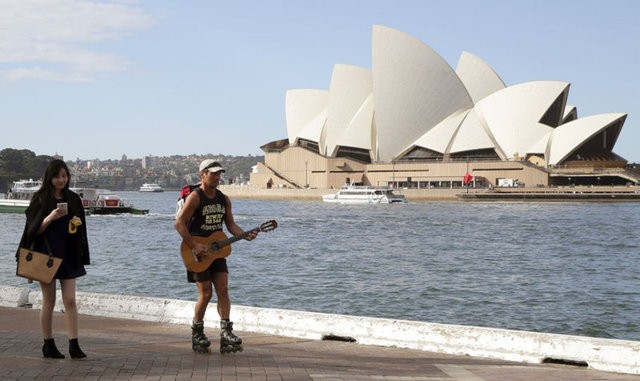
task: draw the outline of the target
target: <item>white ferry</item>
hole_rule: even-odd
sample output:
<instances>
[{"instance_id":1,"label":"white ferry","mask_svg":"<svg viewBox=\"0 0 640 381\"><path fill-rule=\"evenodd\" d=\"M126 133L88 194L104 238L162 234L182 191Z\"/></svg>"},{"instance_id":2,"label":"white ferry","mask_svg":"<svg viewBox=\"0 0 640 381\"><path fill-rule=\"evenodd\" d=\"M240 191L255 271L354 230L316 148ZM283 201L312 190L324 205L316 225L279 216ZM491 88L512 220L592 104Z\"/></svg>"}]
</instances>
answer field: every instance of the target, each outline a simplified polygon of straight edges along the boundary
<instances>
[{"instance_id":1,"label":"white ferry","mask_svg":"<svg viewBox=\"0 0 640 381\"><path fill-rule=\"evenodd\" d=\"M141 214L146 214L150 211L146 209L138 209L134 207L131 201L124 200L109 190L92 188L69 188L79 195L82 201L83 206L87 214L118 214L122 213ZM39 180L30 180L15 181L4 198L0 198L0 213L23 213L29 205L31 197L41 186L42 182Z\"/></svg>"},{"instance_id":2,"label":"white ferry","mask_svg":"<svg viewBox=\"0 0 640 381\"><path fill-rule=\"evenodd\" d=\"M32 195L38 190L39 190L42 184L42 180L34 180L32 179L26 180L22 180L14 181L5 198L12 199L17 199L30 200Z\"/></svg>"},{"instance_id":3,"label":"white ferry","mask_svg":"<svg viewBox=\"0 0 640 381\"><path fill-rule=\"evenodd\" d=\"M79 195L82 201L83 206L86 212L90 214L119 214L123 213L138 214L148 214L149 210L147 209L140 209L134 208L133 203L130 201L123 199L118 195L109 190L92 188L69 188Z\"/></svg>"},{"instance_id":4,"label":"white ferry","mask_svg":"<svg viewBox=\"0 0 640 381\"><path fill-rule=\"evenodd\" d=\"M30 179L28 180L22 180L14 181L11 187L5 195L0 198L0 213L23 213L29 205L32 196L41 186L42 182L39 180L34 180Z\"/></svg>"},{"instance_id":5,"label":"white ferry","mask_svg":"<svg viewBox=\"0 0 640 381\"><path fill-rule=\"evenodd\" d=\"M145 183L140 187L139 191L142 192L164 192L164 190L160 185L153 183Z\"/></svg>"},{"instance_id":6,"label":"white ferry","mask_svg":"<svg viewBox=\"0 0 640 381\"><path fill-rule=\"evenodd\" d=\"M343 186L337 193L322 195L322 201L330 203L353 204L381 204L406 203L406 199L404 195L397 195L389 188L358 186Z\"/></svg>"},{"instance_id":7,"label":"white ferry","mask_svg":"<svg viewBox=\"0 0 640 381\"><path fill-rule=\"evenodd\" d=\"M0 213L22 213L26 210L29 205L30 201L21 199L14 199L0 198Z\"/></svg>"}]
</instances>

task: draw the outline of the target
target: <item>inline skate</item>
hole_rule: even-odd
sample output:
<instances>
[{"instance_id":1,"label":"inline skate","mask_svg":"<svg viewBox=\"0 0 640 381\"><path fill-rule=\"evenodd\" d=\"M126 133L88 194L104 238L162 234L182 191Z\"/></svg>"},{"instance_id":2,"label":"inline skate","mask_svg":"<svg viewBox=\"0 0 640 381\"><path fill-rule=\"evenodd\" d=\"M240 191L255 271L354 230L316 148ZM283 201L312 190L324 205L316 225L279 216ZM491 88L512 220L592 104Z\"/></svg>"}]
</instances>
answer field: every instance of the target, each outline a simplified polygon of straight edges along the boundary
<instances>
[{"instance_id":1,"label":"inline skate","mask_svg":"<svg viewBox=\"0 0 640 381\"><path fill-rule=\"evenodd\" d=\"M210 348L211 342L204 333L204 322L192 322L192 348L194 352L201 353L210 353Z\"/></svg>"},{"instance_id":2,"label":"inline skate","mask_svg":"<svg viewBox=\"0 0 640 381\"><path fill-rule=\"evenodd\" d=\"M220 351L222 354L239 352L243 351L242 339L237 336L233 334L233 323L228 320L221 320L220 325L221 329L220 342Z\"/></svg>"}]
</instances>

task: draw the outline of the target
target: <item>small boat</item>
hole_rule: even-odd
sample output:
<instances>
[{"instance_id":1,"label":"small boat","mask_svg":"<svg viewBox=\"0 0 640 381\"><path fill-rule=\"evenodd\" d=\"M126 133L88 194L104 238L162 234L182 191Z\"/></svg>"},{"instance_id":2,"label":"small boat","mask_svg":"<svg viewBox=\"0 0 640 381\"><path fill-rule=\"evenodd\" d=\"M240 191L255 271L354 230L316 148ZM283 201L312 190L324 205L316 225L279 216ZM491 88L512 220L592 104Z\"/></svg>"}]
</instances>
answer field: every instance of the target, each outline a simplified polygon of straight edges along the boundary
<instances>
[{"instance_id":1,"label":"small boat","mask_svg":"<svg viewBox=\"0 0 640 381\"><path fill-rule=\"evenodd\" d=\"M148 214L149 210L139 209L134 208L132 202L124 200L109 190L92 188L69 188L81 197L84 209L87 214L118 214L122 213L139 214ZM23 213L29 205L31 197L41 187L42 183L40 180L30 180L23 180L15 181L4 198L0 198L0 213Z\"/></svg>"},{"instance_id":2,"label":"small boat","mask_svg":"<svg viewBox=\"0 0 640 381\"><path fill-rule=\"evenodd\" d=\"M342 187L337 193L323 195L321 199L325 202L347 204L383 204L406 203L406 199L404 195L396 195L390 188L382 187L357 186L349 185Z\"/></svg>"},{"instance_id":3,"label":"small boat","mask_svg":"<svg viewBox=\"0 0 640 381\"><path fill-rule=\"evenodd\" d=\"M32 196L41 186L42 182L39 180L28 179L30 180L22 180L14 181L10 188L3 198L0 198L0 213L23 213L29 205Z\"/></svg>"},{"instance_id":4,"label":"small boat","mask_svg":"<svg viewBox=\"0 0 640 381\"><path fill-rule=\"evenodd\" d=\"M5 199L0 199L0 213L23 213L27 208L29 206L30 200L13 199L9 199L3 198Z\"/></svg>"},{"instance_id":5,"label":"small boat","mask_svg":"<svg viewBox=\"0 0 640 381\"><path fill-rule=\"evenodd\" d=\"M164 189L159 185L155 183L145 183L140 187L139 191L142 192L164 192Z\"/></svg>"},{"instance_id":6,"label":"small boat","mask_svg":"<svg viewBox=\"0 0 640 381\"><path fill-rule=\"evenodd\" d=\"M11 187L5 197L7 199L26 200L30 200L32 195L38 190L39 190L42 184L42 180L25 179L21 179L23 180L14 181Z\"/></svg>"},{"instance_id":7,"label":"small boat","mask_svg":"<svg viewBox=\"0 0 640 381\"><path fill-rule=\"evenodd\" d=\"M96 214L100 215L105 214L119 214L123 213L136 214L148 214L149 210L147 209L135 209L131 201L121 199L119 196L111 191L105 189L87 188L69 188L80 196L85 210L89 214Z\"/></svg>"}]
</instances>

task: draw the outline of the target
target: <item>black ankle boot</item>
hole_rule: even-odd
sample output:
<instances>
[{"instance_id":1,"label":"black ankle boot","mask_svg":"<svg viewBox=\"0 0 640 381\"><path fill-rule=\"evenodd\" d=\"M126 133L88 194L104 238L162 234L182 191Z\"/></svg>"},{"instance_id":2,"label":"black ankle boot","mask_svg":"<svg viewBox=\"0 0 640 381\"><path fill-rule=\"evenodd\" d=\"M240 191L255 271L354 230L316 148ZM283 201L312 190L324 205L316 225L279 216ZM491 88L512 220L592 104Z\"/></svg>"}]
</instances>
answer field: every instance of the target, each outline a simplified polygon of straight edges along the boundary
<instances>
[{"instance_id":1,"label":"black ankle boot","mask_svg":"<svg viewBox=\"0 0 640 381\"><path fill-rule=\"evenodd\" d=\"M44 358L50 358L61 359L66 357L61 353L59 351L56 346L53 338L49 339L44 339L44 344L42 349L43 353Z\"/></svg>"},{"instance_id":2,"label":"black ankle boot","mask_svg":"<svg viewBox=\"0 0 640 381\"><path fill-rule=\"evenodd\" d=\"M77 338L75 339L70 339L69 342L69 352L72 359L76 359L85 358L86 354L81 350L78 343L78 339Z\"/></svg>"}]
</instances>

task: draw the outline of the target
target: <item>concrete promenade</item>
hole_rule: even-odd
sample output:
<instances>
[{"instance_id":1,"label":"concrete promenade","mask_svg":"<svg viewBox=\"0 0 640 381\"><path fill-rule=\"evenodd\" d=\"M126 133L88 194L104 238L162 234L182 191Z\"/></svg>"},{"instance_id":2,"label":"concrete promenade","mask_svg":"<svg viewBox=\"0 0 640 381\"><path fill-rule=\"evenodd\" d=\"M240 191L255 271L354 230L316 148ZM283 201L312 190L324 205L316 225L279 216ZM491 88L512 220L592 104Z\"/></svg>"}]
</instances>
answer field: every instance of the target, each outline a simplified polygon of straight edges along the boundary
<instances>
[{"instance_id":1,"label":"concrete promenade","mask_svg":"<svg viewBox=\"0 0 640 381\"><path fill-rule=\"evenodd\" d=\"M188 325L80 315L80 344L89 357L81 360L64 360L44 359L41 353L42 342L38 322L38 310L18 307L0 307L0 380L280 380L380 380L469 381L496 380L515 381L522 380L609 381L640 380L640 375L610 373L579 367L554 364L527 364L462 356L447 355L415 350L363 345L345 342L300 339L256 333L238 331L245 343L245 351L223 356L218 351L218 344L214 341L212 354L195 354L190 347L190 330ZM66 354L68 349L63 313L56 312L54 318L55 338L61 351ZM213 338L216 330L209 328L209 336Z\"/></svg>"},{"instance_id":2,"label":"concrete promenade","mask_svg":"<svg viewBox=\"0 0 640 381\"><path fill-rule=\"evenodd\" d=\"M245 352L222 356L215 341L210 355L196 354L191 351L189 323L194 302L158 298L78 292L78 304L80 315L80 344L89 357L83 360L57 360L41 358L42 341L38 320L41 295L33 289L0 285L0 380L42 379L153 380L442 380L480 381L487 380L640 380L640 342L635 342L428 323L237 306L233 306L232 317L236 324L236 331L245 341ZM68 348L59 294L54 322L55 337L62 352L66 354ZM215 309L209 307L206 331L212 339L217 335ZM357 343L322 339L327 333L344 337L352 334ZM569 364L545 363L544 359L574 359Z\"/></svg>"}]
</instances>

